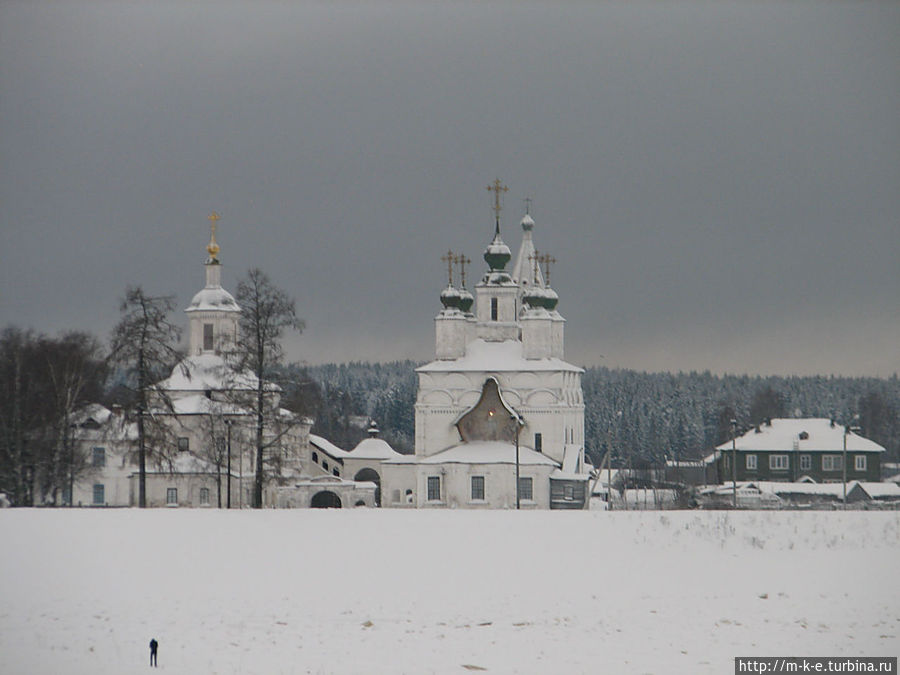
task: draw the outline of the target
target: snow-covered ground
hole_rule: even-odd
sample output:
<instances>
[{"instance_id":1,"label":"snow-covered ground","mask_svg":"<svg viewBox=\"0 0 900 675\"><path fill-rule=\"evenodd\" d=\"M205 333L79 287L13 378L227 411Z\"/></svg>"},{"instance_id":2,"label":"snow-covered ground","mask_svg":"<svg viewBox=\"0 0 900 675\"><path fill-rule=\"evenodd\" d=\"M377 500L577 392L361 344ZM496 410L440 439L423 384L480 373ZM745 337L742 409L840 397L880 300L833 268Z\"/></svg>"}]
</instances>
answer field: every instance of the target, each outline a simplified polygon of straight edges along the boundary
<instances>
[{"instance_id":1,"label":"snow-covered ground","mask_svg":"<svg viewBox=\"0 0 900 675\"><path fill-rule=\"evenodd\" d=\"M900 653L900 512L545 512L357 510L234 511L160 510L2 510L0 519L0 674L123 674L147 669L149 639L159 640L159 670L171 673L464 673L482 669L495 673L732 673L734 655L886 656Z\"/></svg>"}]
</instances>

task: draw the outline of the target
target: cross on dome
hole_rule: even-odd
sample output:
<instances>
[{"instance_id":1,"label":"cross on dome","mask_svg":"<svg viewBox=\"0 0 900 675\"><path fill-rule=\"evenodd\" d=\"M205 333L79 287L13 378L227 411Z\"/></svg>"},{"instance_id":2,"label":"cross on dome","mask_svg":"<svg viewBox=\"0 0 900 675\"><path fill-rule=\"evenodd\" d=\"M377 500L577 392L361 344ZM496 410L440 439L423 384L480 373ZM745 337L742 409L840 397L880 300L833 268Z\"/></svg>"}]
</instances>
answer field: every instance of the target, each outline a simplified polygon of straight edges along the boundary
<instances>
[{"instance_id":1,"label":"cross on dome","mask_svg":"<svg viewBox=\"0 0 900 675\"><path fill-rule=\"evenodd\" d=\"M213 210L208 217L211 223L211 236L210 241L206 248L211 261L217 261L217 255L220 250L215 238L218 220L220 220L220 216Z\"/></svg>"}]
</instances>

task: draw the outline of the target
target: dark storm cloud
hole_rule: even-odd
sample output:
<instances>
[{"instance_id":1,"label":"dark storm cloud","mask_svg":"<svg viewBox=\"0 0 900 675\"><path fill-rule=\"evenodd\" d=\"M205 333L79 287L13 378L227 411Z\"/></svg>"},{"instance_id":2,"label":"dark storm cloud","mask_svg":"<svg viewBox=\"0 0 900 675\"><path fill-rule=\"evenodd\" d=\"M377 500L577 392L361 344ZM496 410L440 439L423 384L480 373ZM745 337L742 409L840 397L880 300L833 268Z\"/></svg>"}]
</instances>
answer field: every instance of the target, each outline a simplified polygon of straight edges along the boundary
<instances>
[{"instance_id":1,"label":"dark storm cloud","mask_svg":"<svg viewBox=\"0 0 900 675\"><path fill-rule=\"evenodd\" d=\"M139 283L152 293L175 292L184 306L201 283L208 211L218 209L226 286L250 266L260 266L295 296L309 329L292 347L292 356L313 361L431 356L432 323L444 274L438 258L448 247L468 253L476 278L492 227L486 184L498 174L509 186L502 228L508 244L518 246L522 198L533 196L537 246L557 256L552 282L561 295L571 361L651 369L892 374L899 368L900 209L900 6L892 3L246 3L3 3L0 10L0 320L49 331L83 327L105 335L116 319L116 302L127 284Z\"/></svg>"}]
</instances>

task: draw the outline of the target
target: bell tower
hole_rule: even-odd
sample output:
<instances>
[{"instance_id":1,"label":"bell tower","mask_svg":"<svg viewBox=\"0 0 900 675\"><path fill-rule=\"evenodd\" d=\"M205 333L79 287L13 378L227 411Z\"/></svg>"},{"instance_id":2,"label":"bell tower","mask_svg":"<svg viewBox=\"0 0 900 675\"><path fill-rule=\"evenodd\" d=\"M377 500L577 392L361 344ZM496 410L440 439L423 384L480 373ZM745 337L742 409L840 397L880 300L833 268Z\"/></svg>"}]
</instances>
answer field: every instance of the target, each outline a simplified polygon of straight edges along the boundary
<instances>
[{"instance_id":1,"label":"bell tower","mask_svg":"<svg viewBox=\"0 0 900 675\"><path fill-rule=\"evenodd\" d=\"M204 264L206 281L205 287L194 296L189 306L185 310L189 318L189 356L220 353L230 344L236 342L240 312L240 308L232 295L221 286L221 264L218 257L220 248L216 240L217 223L221 218L214 210L208 217L210 224L210 241L206 248L208 256Z\"/></svg>"}]
</instances>

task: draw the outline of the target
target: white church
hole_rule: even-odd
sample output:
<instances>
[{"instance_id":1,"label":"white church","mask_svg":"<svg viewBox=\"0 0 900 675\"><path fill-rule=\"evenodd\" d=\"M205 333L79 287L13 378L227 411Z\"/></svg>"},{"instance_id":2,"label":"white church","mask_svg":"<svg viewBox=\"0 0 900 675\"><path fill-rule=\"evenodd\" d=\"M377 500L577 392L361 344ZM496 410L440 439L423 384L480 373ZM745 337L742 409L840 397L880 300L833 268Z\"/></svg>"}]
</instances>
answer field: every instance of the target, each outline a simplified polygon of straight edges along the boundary
<instances>
[{"instance_id":1,"label":"white church","mask_svg":"<svg viewBox=\"0 0 900 675\"><path fill-rule=\"evenodd\" d=\"M472 293L465 286L465 257L447 253L448 285L440 295L443 307L435 319L435 360L417 369L419 383L415 413L415 454L382 461L382 506L406 508L485 508L584 509L588 508L590 468L584 461L584 407L581 382L583 370L564 361L564 319L557 310L558 296L548 283L550 256L540 256L533 242L535 222L527 212L521 223L523 239L511 270L512 252L500 236L500 196L506 189L497 179L489 189L494 192L494 235L483 256L488 268ZM459 287L453 286L453 262L459 264ZM549 265L543 274L539 266L542 262Z\"/></svg>"},{"instance_id":2,"label":"white church","mask_svg":"<svg viewBox=\"0 0 900 675\"><path fill-rule=\"evenodd\" d=\"M204 265L205 283L184 311L188 318L188 352L167 378L155 384L152 408L149 412L163 431L151 441L146 474L146 498L148 507L207 507L240 508L250 505L255 476L254 415L241 404L241 392L253 392L258 384L254 373L233 370L224 356L237 338L241 309L233 296L221 284L220 248L215 238L217 215L213 212L211 236ZM368 438L350 453L309 432L314 421L279 407L280 388L273 384L266 387L270 406L277 410L277 422L268 427L267 469L262 504L268 507L304 507L375 506L379 496L377 474L372 469L372 455L384 459L400 455ZM137 434L135 421L121 408L109 409L94 403L82 409L76 419L75 442L79 453L88 459L89 469L74 485L73 494L64 500L80 506L134 506L138 504Z\"/></svg>"},{"instance_id":3,"label":"white church","mask_svg":"<svg viewBox=\"0 0 900 675\"><path fill-rule=\"evenodd\" d=\"M552 257L538 253L533 240L535 222L528 213L521 221L522 241L511 269L512 254L500 234L501 193L506 190L497 179L489 189L494 192L494 235L483 256L488 268L471 293L465 285L466 256L447 253L448 285L440 295L442 308L435 319L435 360L417 369L419 385L415 410L415 455L401 455L380 439L373 423L367 438L349 452L310 432L314 421L278 407L282 428L269 430L276 440L269 452L263 506L286 508L339 507L587 509L591 466L584 461L584 409L581 381L583 370L564 361L564 319L557 310L558 297L548 282ZM216 214L204 266L206 282L188 307L188 354L156 388L161 398L152 413L168 427L167 447L154 449L163 462L149 463L146 481L148 506L241 508L250 505L255 465L252 416L234 393L256 388L255 375L231 369L223 355L237 338L241 308L221 283L222 267L215 235ZM76 435L81 452L92 461L92 470L76 483L72 503L88 506L136 506L138 481L135 425L124 412L93 404L82 411ZM272 384L268 394L277 409L281 390ZM458 270L459 286L454 285L454 264ZM163 393L172 404L162 405Z\"/></svg>"}]
</instances>

